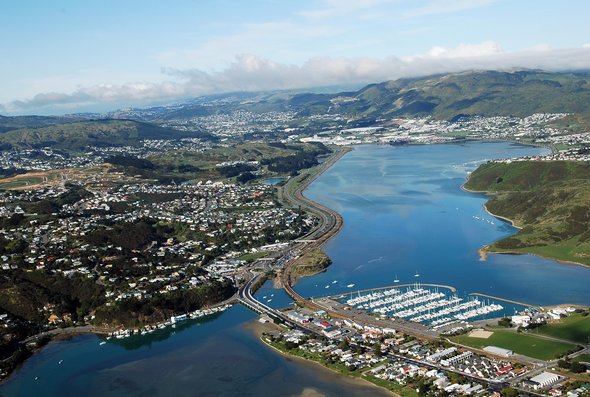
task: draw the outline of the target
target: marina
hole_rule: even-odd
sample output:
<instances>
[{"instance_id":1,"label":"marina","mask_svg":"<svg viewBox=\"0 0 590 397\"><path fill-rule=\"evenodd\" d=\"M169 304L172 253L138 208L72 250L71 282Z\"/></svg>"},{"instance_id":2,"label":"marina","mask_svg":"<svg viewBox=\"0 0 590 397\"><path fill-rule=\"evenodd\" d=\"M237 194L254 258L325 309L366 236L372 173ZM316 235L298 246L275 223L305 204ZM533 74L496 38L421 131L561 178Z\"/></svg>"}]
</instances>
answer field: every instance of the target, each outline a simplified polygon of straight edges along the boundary
<instances>
[{"instance_id":1,"label":"marina","mask_svg":"<svg viewBox=\"0 0 590 397\"><path fill-rule=\"evenodd\" d=\"M445 285L413 283L354 292L330 297L352 308L365 311L378 316L382 319L403 320L422 324L434 330L443 332L456 329L470 327L469 322L488 318L501 316L507 307L492 297L472 294L463 298L459 296L455 288ZM524 310L525 304L509 303L515 310L519 307Z\"/></svg>"}]
</instances>

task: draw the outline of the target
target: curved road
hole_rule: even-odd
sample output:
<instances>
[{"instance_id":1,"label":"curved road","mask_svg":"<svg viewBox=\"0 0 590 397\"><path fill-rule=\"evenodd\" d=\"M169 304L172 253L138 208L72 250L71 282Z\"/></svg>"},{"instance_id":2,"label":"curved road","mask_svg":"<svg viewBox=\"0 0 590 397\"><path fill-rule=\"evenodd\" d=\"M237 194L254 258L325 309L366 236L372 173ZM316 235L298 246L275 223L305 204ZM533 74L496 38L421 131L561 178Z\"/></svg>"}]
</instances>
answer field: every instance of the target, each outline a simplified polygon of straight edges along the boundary
<instances>
[{"instance_id":1,"label":"curved road","mask_svg":"<svg viewBox=\"0 0 590 397\"><path fill-rule=\"evenodd\" d=\"M295 178L291 179L282 189L283 200L292 205L298 206L308 212L318 217L319 223L314 229L300 240L316 240L310 243L300 244L297 248L301 250L301 255L306 252L322 245L339 231L343 223L342 217L336 212L302 195L302 193L310 184L344 155L352 149L346 148L337 148L337 152L322 164L320 170L315 174L302 178L308 178L302 183L293 189L292 185L298 183ZM311 303L294 291L291 285L290 272L292 267L297 264L298 258L294 258L286 263L283 268L281 275L281 280L287 293L297 301L309 306Z\"/></svg>"}]
</instances>

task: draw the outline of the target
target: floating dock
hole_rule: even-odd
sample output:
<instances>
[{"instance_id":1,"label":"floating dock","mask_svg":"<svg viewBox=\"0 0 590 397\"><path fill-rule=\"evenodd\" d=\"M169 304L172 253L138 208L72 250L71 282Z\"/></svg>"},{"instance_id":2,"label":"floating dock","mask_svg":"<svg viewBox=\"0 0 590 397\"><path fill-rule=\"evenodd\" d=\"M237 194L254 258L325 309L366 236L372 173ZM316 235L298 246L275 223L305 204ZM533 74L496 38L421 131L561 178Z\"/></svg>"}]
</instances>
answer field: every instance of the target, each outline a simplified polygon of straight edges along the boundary
<instances>
[{"instance_id":1,"label":"floating dock","mask_svg":"<svg viewBox=\"0 0 590 397\"><path fill-rule=\"evenodd\" d=\"M482 294L471 294L466 297L458 297L456 288L447 285L414 283L367 289L340 294L330 297L352 308L365 311L384 318L399 319L406 321L423 324L433 330L448 331L469 326L467 321L480 320L505 309L500 301L522 306L531 306L521 302L513 301Z\"/></svg>"}]
</instances>

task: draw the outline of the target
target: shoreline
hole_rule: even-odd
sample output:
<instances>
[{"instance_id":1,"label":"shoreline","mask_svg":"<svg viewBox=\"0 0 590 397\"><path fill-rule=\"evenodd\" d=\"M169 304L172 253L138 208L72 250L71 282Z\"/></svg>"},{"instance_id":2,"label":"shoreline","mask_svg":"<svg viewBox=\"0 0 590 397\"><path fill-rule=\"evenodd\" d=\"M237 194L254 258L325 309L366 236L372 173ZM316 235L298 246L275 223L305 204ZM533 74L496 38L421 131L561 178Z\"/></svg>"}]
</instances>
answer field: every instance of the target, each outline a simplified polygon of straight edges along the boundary
<instances>
[{"instance_id":1,"label":"shoreline","mask_svg":"<svg viewBox=\"0 0 590 397\"><path fill-rule=\"evenodd\" d=\"M307 204L311 209L327 212L333 216L336 220L337 227L332 228L320 237L321 242L320 246L339 231L342 225L342 219L340 214L309 199L302 195L302 192L316 179L332 166L347 153L353 150L351 147L339 147L337 153L330 157L324 162L318 165L319 169L315 174L296 187L293 194ZM108 335L121 329L121 326L113 327L105 327L85 326L87 329L79 329L83 327L64 328L64 329L59 328L49 331L45 331L31 336L22 341L25 343L38 340L45 336L50 338L48 342L62 338L69 338L84 334L91 334L103 336ZM15 370L24 364L30 357L44 348L46 344L31 350L31 355L18 363L13 370L0 379L0 385L10 379ZM230 298L214 304L213 307L224 305L229 302L234 303L235 295ZM316 244L311 244L310 248Z\"/></svg>"},{"instance_id":2,"label":"shoreline","mask_svg":"<svg viewBox=\"0 0 590 397\"><path fill-rule=\"evenodd\" d=\"M489 251L489 246L496 242L492 242L492 243L484 245L478 249L480 260L485 261L490 254L505 255L531 255L545 259L551 260L559 263L563 265L572 265L586 267L590 268L590 264L586 264L574 261L566 260L530 252L524 252L507 250L499 251ZM487 208L487 202L483 204L483 208L486 213L498 219L508 222L513 227L518 230L514 235L517 235L519 231L523 229L523 227L517 225L513 219L495 214ZM465 184L469 178L470 174L468 174L465 179L466 179L465 183L461 185L460 189L468 193L479 194L483 194L488 197L494 194L487 191L479 191L466 189Z\"/></svg>"},{"instance_id":3,"label":"shoreline","mask_svg":"<svg viewBox=\"0 0 590 397\"><path fill-rule=\"evenodd\" d=\"M340 231L343 225L343 218L339 213L312 200L304 196L303 193L316 179L329 169L346 154L352 151L354 148L346 147L340 147L337 152L320 166L321 168L313 175L295 187L290 197L288 188L283 190L286 200L294 204L298 204L306 207L313 214L319 217L324 223L328 221L326 213L334 219L334 224L327 230L315 241L304 248L301 255L316 248L320 248ZM292 289L295 282L290 275L291 269L298 263L299 258L295 259L286 263L280 275L280 279L284 289L295 301L310 304L307 300ZM320 222L316 230L307 235L312 235L323 227Z\"/></svg>"},{"instance_id":4,"label":"shoreline","mask_svg":"<svg viewBox=\"0 0 590 397\"><path fill-rule=\"evenodd\" d=\"M530 252L508 251L510 250L504 251L488 251L484 249L489 246L484 246L479 250L484 250L486 256L491 254L502 255L529 255L557 262L562 265L577 266L585 267L586 268L590 268L590 265L578 262L559 259L552 257L535 253Z\"/></svg>"},{"instance_id":5,"label":"shoreline","mask_svg":"<svg viewBox=\"0 0 590 397\"><path fill-rule=\"evenodd\" d=\"M30 349L30 354L17 362L15 366L2 378L0 378L0 386L10 379L15 371L34 355L44 349L50 343L54 341L62 341L71 339L83 335L92 334L107 339L114 333L129 329L120 326L112 327L102 327L90 325L61 328L56 328L48 331L44 331L28 337L19 343L26 345L32 342L36 343L44 338L49 338L42 345L38 345ZM209 307L215 309L220 308L221 311L224 311L235 303L235 295L230 298L215 304ZM161 323L154 323L142 326L158 327ZM192 320L198 319L210 315L206 314L196 318L189 318ZM12 359L12 355L4 360ZM219 312L217 311L211 314ZM167 324L164 328L167 328Z\"/></svg>"},{"instance_id":6,"label":"shoreline","mask_svg":"<svg viewBox=\"0 0 590 397\"><path fill-rule=\"evenodd\" d=\"M269 323L260 323L256 320L244 324L244 327L254 334L262 344L284 357L310 367L317 367L317 366L330 373L338 376L347 381L360 386L366 386L377 389L390 395L396 397L401 397L400 395L386 388L377 385L364 378L363 376L353 376L344 374L323 365L319 362L314 360L293 355L276 348L267 342L264 338L263 332L272 329L280 329Z\"/></svg>"},{"instance_id":7,"label":"shoreline","mask_svg":"<svg viewBox=\"0 0 590 397\"><path fill-rule=\"evenodd\" d=\"M465 187L465 185L469 179L470 173L465 178L465 182L460 187L460 189L468 193L477 194L482 194L489 198L488 199L487 202L483 204L484 211L489 215L501 220L505 221L511 224L511 226L521 231L522 227L518 226L514 220L510 218L495 214L490 211L487 207L487 203L490 199L489 197L493 195L493 193L487 191L483 191L471 190Z\"/></svg>"}]
</instances>

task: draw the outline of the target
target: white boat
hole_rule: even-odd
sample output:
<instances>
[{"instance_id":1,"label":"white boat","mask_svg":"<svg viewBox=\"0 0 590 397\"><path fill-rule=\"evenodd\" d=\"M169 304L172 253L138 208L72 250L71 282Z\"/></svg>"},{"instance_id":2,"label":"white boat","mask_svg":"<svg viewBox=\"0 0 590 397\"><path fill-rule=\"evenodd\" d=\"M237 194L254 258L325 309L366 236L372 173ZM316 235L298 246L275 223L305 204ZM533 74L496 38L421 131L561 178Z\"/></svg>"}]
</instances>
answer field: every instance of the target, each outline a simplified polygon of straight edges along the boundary
<instances>
[{"instance_id":1,"label":"white boat","mask_svg":"<svg viewBox=\"0 0 590 397\"><path fill-rule=\"evenodd\" d=\"M106 341L101 341L99 344L99 345L103 345L106 344Z\"/></svg>"},{"instance_id":2,"label":"white boat","mask_svg":"<svg viewBox=\"0 0 590 397\"><path fill-rule=\"evenodd\" d=\"M325 287L326 289L331 287L329 286L331 285L326 285Z\"/></svg>"},{"instance_id":3,"label":"white boat","mask_svg":"<svg viewBox=\"0 0 590 397\"><path fill-rule=\"evenodd\" d=\"M400 280L398 278L396 274L394 281L394 283L399 283Z\"/></svg>"},{"instance_id":4,"label":"white boat","mask_svg":"<svg viewBox=\"0 0 590 397\"><path fill-rule=\"evenodd\" d=\"M347 287L350 288L354 287L356 285L354 284L348 284Z\"/></svg>"},{"instance_id":5,"label":"white boat","mask_svg":"<svg viewBox=\"0 0 590 397\"><path fill-rule=\"evenodd\" d=\"M335 284L339 281L335 280L331 283L334 284Z\"/></svg>"}]
</instances>

